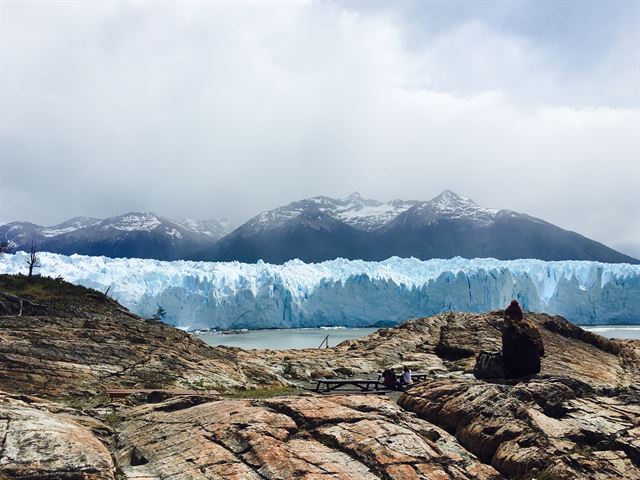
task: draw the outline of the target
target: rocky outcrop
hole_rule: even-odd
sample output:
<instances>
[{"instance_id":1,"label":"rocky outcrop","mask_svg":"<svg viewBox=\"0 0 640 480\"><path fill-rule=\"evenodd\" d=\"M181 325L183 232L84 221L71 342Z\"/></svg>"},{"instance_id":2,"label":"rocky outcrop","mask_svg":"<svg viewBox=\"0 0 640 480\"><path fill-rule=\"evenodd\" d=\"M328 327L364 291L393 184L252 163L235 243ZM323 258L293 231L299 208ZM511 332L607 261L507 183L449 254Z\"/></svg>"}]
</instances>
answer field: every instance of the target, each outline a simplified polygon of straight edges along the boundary
<instances>
[{"instance_id":1,"label":"rocky outcrop","mask_svg":"<svg viewBox=\"0 0 640 480\"><path fill-rule=\"evenodd\" d=\"M449 312L424 319L411 320L395 328L380 330L369 336L344 342L337 348L358 352L364 357L375 357L396 365L407 363L417 368L437 368L440 364L446 371L472 373L478 353L483 350L499 350L501 345L502 310L483 314ZM560 317L545 314L527 313L526 317L539 327L546 353L542 361L542 373L569 376L593 385L612 386L623 386L638 382L640 375L640 342L611 340L583 330Z\"/></svg>"},{"instance_id":2,"label":"rocky outcrop","mask_svg":"<svg viewBox=\"0 0 640 480\"><path fill-rule=\"evenodd\" d=\"M143 319L131 314L103 294L52 279L0 276L0 289L12 287L11 296L28 297L25 293L41 290L40 295L31 295L28 300L45 307L48 315L32 316L0 315L0 374L3 389L10 392L52 395L95 395L110 387L167 388L208 388L224 391L273 385L298 385L318 377L343 377L373 375L387 368L408 365L414 370L432 372L436 377L471 372L478 352L499 348L502 322L500 311L483 314L447 313L427 318L411 320L397 327L379 330L369 336L344 342L335 348L279 351L248 351L237 348L208 346L196 337L161 323ZM640 343L609 340L585 331L556 316L529 313L527 317L539 326L547 354L543 361L542 372L555 375L567 375L593 385L623 386L631 384L638 376L640 361Z\"/></svg>"},{"instance_id":3,"label":"rocky outcrop","mask_svg":"<svg viewBox=\"0 0 640 480\"><path fill-rule=\"evenodd\" d=\"M94 313L81 316L0 317L0 375L3 379L2 388L11 392L54 395L80 395L97 394L107 387L184 388L202 387L223 391L272 385L295 385L320 377L344 377L370 375L389 367L407 364L414 370L429 371L440 376L472 372L478 351L496 349L500 344L500 315L451 313L423 319L416 319L391 329L382 329L367 337L348 341L328 350L249 351L228 347L210 347L193 336L163 324L130 316L116 310L108 313ZM542 362L542 373L569 376L594 385L625 386L637 379L640 360L638 342L611 341L582 330L563 319L542 314L529 314L529 318L539 326L547 353Z\"/></svg>"},{"instance_id":4,"label":"rocky outcrop","mask_svg":"<svg viewBox=\"0 0 640 480\"><path fill-rule=\"evenodd\" d=\"M13 290L4 299L9 315L0 315L0 388L10 392L50 396L86 396L99 394L109 387L170 388L199 388L255 386L282 383L282 379L257 362L242 363L238 359L238 352L231 349L210 347L192 335L159 322L144 319L133 315L107 296L92 290L47 278L0 276L0 291L4 288ZM28 315L26 308L22 317L15 314L19 308L19 298L28 299L46 308L47 315Z\"/></svg>"},{"instance_id":5,"label":"rocky outcrop","mask_svg":"<svg viewBox=\"0 0 640 480\"><path fill-rule=\"evenodd\" d=\"M26 479L107 480L114 479L115 469L110 453L97 436L109 430L107 426L91 417L65 407L26 396L13 396L0 392L0 479Z\"/></svg>"},{"instance_id":6,"label":"rocky outcrop","mask_svg":"<svg viewBox=\"0 0 640 480\"><path fill-rule=\"evenodd\" d=\"M509 478L582 479L640 479L640 389L636 386L617 389L595 389L587 384L568 377L543 376L530 381L511 385L492 384L475 380L455 379L432 380L415 386L402 395L398 403L407 410L455 435L462 446Z\"/></svg>"},{"instance_id":7,"label":"rocky outcrop","mask_svg":"<svg viewBox=\"0 0 640 480\"><path fill-rule=\"evenodd\" d=\"M546 352L542 362L542 374L528 382L486 383L470 376L478 352L499 348L502 325L501 312L482 314L448 313L413 321L326 349L275 351L211 347L183 331L132 315L104 294L50 279L17 279L0 309L0 388L10 393L0 393L0 478L60 478L78 480L119 478L146 479L236 478L241 479L478 479L501 478L592 479L619 478L640 479L640 342L608 340L583 330L554 315L526 314L540 329ZM434 378L407 391L396 406L392 400L375 396L312 396L308 394L264 400L223 399L238 388L301 385L317 377L376 376L381 369L405 365L431 373ZM144 395L111 405L101 394L108 387L220 389L223 398L195 396L166 399L164 395ZM84 412L24 395L33 394L77 405ZM29 299L38 309L23 308L21 317L15 297ZM0 275L0 290L11 281Z\"/></svg>"},{"instance_id":8,"label":"rocky outcrop","mask_svg":"<svg viewBox=\"0 0 640 480\"><path fill-rule=\"evenodd\" d=\"M89 318L69 317L0 317L0 374L4 390L42 395L96 395L109 387L169 388L212 388L220 385L225 389L244 386L258 386L283 383L283 379L253 360L243 364L238 359L238 352L223 348L211 348L193 336L160 323L115 313L111 315L96 315Z\"/></svg>"},{"instance_id":9,"label":"rocky outcrop","mask_svg":"<svg viewBox=\"0 0 640 480\"><path fill-rule=\"evenodd\" d=\"M410 320L394 328L381 329L366 337L345 341L335 348L326 350L238 352L238 359L245 364L258 362L285 380L307 380L323 376L363 376L391 367L398 368L407 363L413 370L432 372L434 376L458 376L472 373L478 353L483 350L499 350L501 343L502 311L480 314L451 312L427 318ZM526 317L538 326L546 349L546 355L542 360L542 372L553 375L566 375L595 386L627 386L638 381L640 374L640 341L610 340L581 329L561 317L542 314L528 313Z\"/></svg>"},{"instance_id":10,"label":"rocky outcrop","mask_svg":"<svg viewBox=\"0 0 640 480\"><path fill-rule=\"evenodd\" d=\"M356 480L391 479L405 480L422 479L491 479L500 477L493 468L482 463L460 446L452 436L440 428L403 411L387 399L367 396L335 397L300 396L269 400L222 400L193 405L171 400L158 404L137 407L127 412L119 430L116 456L126 478L183 479L290 479L297 478L314 479L327 478Z\"/></svg>"}]
</instances>

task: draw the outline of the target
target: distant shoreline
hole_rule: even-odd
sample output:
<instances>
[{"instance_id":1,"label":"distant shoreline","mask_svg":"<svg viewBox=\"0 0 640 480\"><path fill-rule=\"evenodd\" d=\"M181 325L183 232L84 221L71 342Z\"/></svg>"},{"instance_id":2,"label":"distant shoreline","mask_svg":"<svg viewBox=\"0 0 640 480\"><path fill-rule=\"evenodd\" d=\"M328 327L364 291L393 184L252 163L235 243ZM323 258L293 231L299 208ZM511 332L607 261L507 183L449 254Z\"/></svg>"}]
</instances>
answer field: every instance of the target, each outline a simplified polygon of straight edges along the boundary
<instances>
[{"instance_id":1,"label":"distant shoreline","mask_svg":"<svg viewBox=\"0 0 640 480\"><path fill-rule=\"evenodd\" d=\"M329 332L333 330L350 329L350 330L365 329L373 329L390 328L394 325L382 326L371 325L369 326L331 326L309 327L260 328L252 329L243 328L241 329L215 329L217 328L206 329L184 330L188 333L197 336L208 334L218 334L222 335L237 334L265 331L269 332L282 330L285 331L325 330ZM629 329L631 330L640 329L640 322L636 324L600 324L596 325L590 324L575 324L576 326L589 331L600 330L604 331L614 329Z\"/></svg>"},{"instance_id":2,"label":"distant shoreline","mask_svg":"<svg viewBox=\"0 0 640 480\"><path fill-rule=\"evenodd\" d=\"M336 327L326 328L286 328L214 330L190 332L195 336L209 345L216 347L236 347L246 349L284 350L306 348L319 348L326 340L332 348L347 340L363 338L381 329L374 327ZM640 341L640 325L609 325L586 327L585 330L594 334L610 339Z\"/></svg>"}]
</instances>

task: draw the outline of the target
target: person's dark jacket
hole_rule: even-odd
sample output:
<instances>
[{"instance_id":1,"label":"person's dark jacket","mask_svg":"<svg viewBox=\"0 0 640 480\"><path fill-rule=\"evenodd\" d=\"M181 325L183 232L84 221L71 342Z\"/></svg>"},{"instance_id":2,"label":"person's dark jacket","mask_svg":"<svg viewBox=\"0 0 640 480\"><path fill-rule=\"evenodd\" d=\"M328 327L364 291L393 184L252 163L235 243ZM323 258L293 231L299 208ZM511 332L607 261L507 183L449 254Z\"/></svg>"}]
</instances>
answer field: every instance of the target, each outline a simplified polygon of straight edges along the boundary
<instances>
[{"instance_id":1,"label":"person's dark jacket","mask_svg":"<svg viewBox=\"0 0 640 480\"><path fill-rule=\"evenodd\" d=\"M383 373L383 384L388 388L392 389L396 389L397 387L397 381L395 373L393 370L385 370Z\"/></svg>"},{"instance_id":2,"label":"person's dark jacket","mask_svg":"<svg viewBox=\"0 0 640 480\"><path fill-rule=\"evenodd\" d=\"M540 357L544 355L544 348L538 328L532 323L524 318L522 311L518 305L512 303L505 311L505 319L502 337L502 351L506 374L510 378L516 378L523 377L539 373L541 369Z\"/></svg>"}]
</instances>

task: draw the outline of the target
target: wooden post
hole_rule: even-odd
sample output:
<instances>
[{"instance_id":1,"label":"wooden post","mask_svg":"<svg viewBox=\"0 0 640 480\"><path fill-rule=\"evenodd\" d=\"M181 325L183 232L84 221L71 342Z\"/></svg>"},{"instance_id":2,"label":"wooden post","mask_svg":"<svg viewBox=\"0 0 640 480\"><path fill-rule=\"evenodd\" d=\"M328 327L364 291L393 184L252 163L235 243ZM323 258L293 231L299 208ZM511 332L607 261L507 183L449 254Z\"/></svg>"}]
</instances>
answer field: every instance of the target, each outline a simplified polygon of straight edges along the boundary
<instances>
[{"instance_id":1,"label":"wooden post","mask_svg":"<svg viewBox=\"0 0 640 480\"><path fill-rule=\"evenodd\" d=\"M321 349L324 344L326 343L326 348L329 348L329 344L328 339L329 339L329 335L327 335L323 340L317 349Z\"/></svg>"}]
</instances>

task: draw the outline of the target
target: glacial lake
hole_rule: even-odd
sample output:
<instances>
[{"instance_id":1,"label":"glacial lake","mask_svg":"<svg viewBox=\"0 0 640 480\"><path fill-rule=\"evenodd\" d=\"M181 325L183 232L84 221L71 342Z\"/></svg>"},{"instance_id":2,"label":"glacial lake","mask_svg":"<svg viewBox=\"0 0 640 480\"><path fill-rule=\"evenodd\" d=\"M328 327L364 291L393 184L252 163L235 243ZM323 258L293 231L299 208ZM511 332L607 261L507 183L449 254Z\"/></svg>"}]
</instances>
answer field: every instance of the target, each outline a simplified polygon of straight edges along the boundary
<instances>
[{"instance_id":1,"label":"glacial lake","mask_svg":"<svg viewBox=\"0 0 640 480\"><path fill-rule=\"evenodd\" d=\"M608 338L629 339L640 340L640 325L602 325L598 326L582 326L582 328L597 334Z\"/></svg>"},{"instance_id":2,"label":"glacial lake","mask_svg":"<svg viewBox=\"0 0 640 480\"><path fill-rule=\"evenodd\" d=\"M257 330L249 330L237 332L205 332L197 334L198 338L211 345L222 345L236 347L240 347L244 349L272 349L276 350L289 349L317 348L328 334L329 336L329 346L333 347L344 340L362 337L374 332L378 328L344 328L327 327L323 328L283 329ZM640 325L602 325L600 326L583 326L584 329L609 338L634 339L640 340Z\"/></svg>"},{"instance_id":3,"label":"glacial lake","mask_svg":"<svg viewBox=\"0 0 640 480\"><path fill-rule=\"evenodd\" d=\"M211 345L221 345L239 347L246 349L292 349L317 348L329 334L329 346L333 347L344 340L362 337L374 332L378 328L342 328L328 327L323 328L280 329L260 330L251 330L227 333L215 332L206 332L198 334L198 338Z\"/></svg>"}]
</instances>

